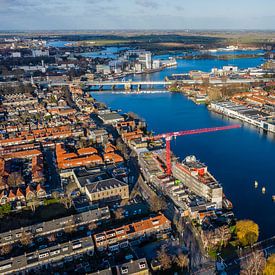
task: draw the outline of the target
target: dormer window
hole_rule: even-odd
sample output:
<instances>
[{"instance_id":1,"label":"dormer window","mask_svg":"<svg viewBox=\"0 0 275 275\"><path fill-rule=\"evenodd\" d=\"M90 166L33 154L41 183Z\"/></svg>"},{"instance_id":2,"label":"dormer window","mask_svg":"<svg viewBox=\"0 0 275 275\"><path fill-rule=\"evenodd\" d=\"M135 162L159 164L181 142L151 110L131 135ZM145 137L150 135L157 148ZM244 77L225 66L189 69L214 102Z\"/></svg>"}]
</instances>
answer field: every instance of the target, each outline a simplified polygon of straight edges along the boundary
<instances>
[{"instance_id":1,"label":"dormer window","mask_svg":"<svg viewBox=\"0 0 275 275\"><path fill-rule=\"evenodd\" d=\"M121 273L123 274L127 274L128 272L128 267L121 267Z\"/></svg>"},{"instance_id":2,"label":"dormer window","mask_svg":"<svg viewBox=\"0 0 275 275\"><path fill-rule=\"evenodd\" d=\"M145 262L140 262L139 264L139 268L142 269L146 268L146 266Z\"/></svg>"}]
</instances>

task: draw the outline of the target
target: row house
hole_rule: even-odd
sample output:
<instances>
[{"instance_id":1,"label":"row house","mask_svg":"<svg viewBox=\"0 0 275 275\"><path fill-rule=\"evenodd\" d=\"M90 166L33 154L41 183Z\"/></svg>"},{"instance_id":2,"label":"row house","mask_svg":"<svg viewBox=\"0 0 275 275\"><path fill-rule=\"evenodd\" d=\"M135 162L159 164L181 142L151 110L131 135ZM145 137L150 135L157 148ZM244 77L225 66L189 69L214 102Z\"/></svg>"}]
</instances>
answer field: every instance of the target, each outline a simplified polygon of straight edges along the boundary
<instances>
[{"instance_id":1,"label":"row house","mask_svg":"<svg viewBox=\"0 0 275 275\"><path fill-rule=\"evenodd\" d=\"M38 184L35 189L29 186L26 189L24 193L20 188L18 188L14 191L10 189L11 190L3 190L0 194L0 205L2 205L13 202L18 201L24 202L26 201L30 201L37 198L40 199L41 199L45 198L47 194L44 188L39 184Z\"/></svg>"},{"instance_id":2,"label":"row house","mask_svg":"<svg viewBox=\"0 0 275 275\"><path fill-rule=\"evenodd\" d=\"M90 147L86 148L82 148L77 151L77 153L67 153L62 144L60 144L60 143L56 145L56 153L58 168L61 169L73 168L74 167L83 166L96 165L103 164L103 161L101 157L97 154L97 150L94 148Z\"/></svg>"},{"instance_id":3,"label":"row house","mask_svg":"<svg viewBox=\"0 0 275 275\"><path fill-rule=\"evenodd\" d=\"M159 234L168 233L171 229L171 222L161 213L155 217L151 217L145 220L143 220L117 228L99 233L94 235L95 245L98 251L103 251L108 249L111 251L115 251L128 246L128 242L135 240L140 241L147 238L151 236L156 236Z\"/></svg>"}]
</instances>

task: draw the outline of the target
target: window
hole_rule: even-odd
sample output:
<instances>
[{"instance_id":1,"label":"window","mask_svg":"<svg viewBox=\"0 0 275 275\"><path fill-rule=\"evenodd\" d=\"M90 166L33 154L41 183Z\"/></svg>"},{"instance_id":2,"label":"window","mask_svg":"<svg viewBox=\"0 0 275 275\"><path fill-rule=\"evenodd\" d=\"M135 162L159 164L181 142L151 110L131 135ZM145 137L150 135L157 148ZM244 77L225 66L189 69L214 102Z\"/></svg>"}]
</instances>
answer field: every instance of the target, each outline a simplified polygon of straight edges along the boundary
<instances>
[{"instance_id":1,"label":"window","mask_svg":"<svg viewBox=\"0 0 275 275\"><path fill-rule=\"evenodd\" d=\"M139 264L139 268L142 269L146 268L146 266L145 262L140 262Z\"/></svg>"},{"instance_id":2,"label":"window","mask_svg":"<svg viewBox=\"0 0 275 275\"><path fill-rule=\"evenodd\" d=\"M58 250L52 251L50 254L51 256L56 255L60 253L60 252L59 248Z\"/></svg>"},{"instance_id":3,"label":"window","mask_svg":"<svg viewBox=\"0 0 275 275\"><path fill-rule=\"evenodd\" d=\"M123 274L127 274L128 272L128 267L121 267L121 273Z\"/></svg>"},{"instance_id":4,"label":"window","mask_svg":"<svg viewBox=\"0 0 275 275\"><path fill-rule=\"evenodd\" d=\"M82 247L82 245L83 244L79 243L72 246L73 249L77 249Z\"/></svg>"},{"instance_id":5,"label":"window","mask_svg":"<svg viewBox=\"0 0 275 275\"><path fill-rule=\"evenodd\" d=\"M49 253L41 253L43 254L39 254L39 259L41 259L49 256Z\"/></svg>"}]
</instances>

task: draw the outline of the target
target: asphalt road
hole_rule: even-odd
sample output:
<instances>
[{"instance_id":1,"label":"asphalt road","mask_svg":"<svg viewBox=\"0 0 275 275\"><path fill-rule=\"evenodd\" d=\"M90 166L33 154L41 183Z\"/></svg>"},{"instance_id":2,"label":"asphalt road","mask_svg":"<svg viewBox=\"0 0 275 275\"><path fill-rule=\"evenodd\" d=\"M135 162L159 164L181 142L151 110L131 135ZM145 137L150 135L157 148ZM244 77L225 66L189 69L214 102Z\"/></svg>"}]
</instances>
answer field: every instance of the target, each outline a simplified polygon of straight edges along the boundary
<instances>
[{"instance_id":1,"label":"asphalt road","mask_svg":"<svg viewBox=\"0 0 275 275\"><path fill-rule=\"evenodd\" d=\"M47 166L46 174L47 180L47 181L49 184L50 185L46 188L51 192L51 190L60 189L61 187L61 181L59 173L54 160L54 153L52 150L48 149L46 150L45 151L45 159Z\"/></svg>"}]
</instances>

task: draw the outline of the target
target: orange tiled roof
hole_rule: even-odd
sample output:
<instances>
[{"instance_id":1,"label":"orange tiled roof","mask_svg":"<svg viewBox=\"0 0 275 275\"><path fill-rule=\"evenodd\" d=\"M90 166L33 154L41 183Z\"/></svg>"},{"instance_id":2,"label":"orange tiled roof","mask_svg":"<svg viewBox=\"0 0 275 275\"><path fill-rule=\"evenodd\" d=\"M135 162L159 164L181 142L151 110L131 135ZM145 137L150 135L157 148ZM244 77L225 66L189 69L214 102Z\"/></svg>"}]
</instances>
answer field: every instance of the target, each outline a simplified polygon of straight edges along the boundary
<instances>
[{"instance_id":1,"label":"orange tiled roof","mask_svg":"<svg viewBox=\"0 0 275 275\"><path fill-rule=\"evenodd\" d=\"M25 196L24 195L20 188L18 188L16 192L16 196L19 197Z\"/></svg>"},{"instance_id":2,"label":"orange tiled roof","mask_svg":"<svg viewBox=\"0 0 275 275\"><path fill-rule=\"evenodd\" d=\"M39 192L41 190L45 191L45 189L40 185L42 184L38 184L36 188L36 191Z\"/></svg>"},{"instance_id":3,"label":"orange tiled roof","mask_svg":"<svg viewBox=\"0 0 275 275\"><path fill-rule=\"evenodd\" d=\"M85 147L87 148L82 148L77 151L78 155L82 156L84 155L88 155L97 154L98 152L95 148L91 147Z\"/></svg>"},{"instance_id":4,"label":"orange tiled roof","mask_svg":"<svg viewBox=\"0 0 275 275\"><path fill-rule=\"evenodd\" d=\"M105 148L105 153L111 153L115 151L116 149L116 148L113 144L109 143L108 143Z\"/></svg>"},{"instance_id":5,"label":"orange tiled roof","mask_svg":"<svg viewBox=\"0 0 275 275\"><path fill-rule=\"evenodd\" d=\"M33 189L29 186L27 186L26 191L26 195L31 192L32 193L33 193Z\"/></svg>"},{"instance_id":6,"label":"orange tiled roof","mask_svg":"<svg viewBox=\"0 0 275 275\"><path fill-rule=\"evenodd\" d=\"M139 233L143 233L152 229L155 227L163 226L163 225L167 224L170 226L171 222L162 214L159 214L158 216L130 224L114 229L110 230L97 234L94 235L94 239L96 240L97 236L105 236L105 240L112 239L117 237L121 237L125 236L124 238L130 237L132 235ZM116 236L108 237L108 236L115 234L114 235Z\"/></svg>"},{"instance_id":7,"label":"orange tiled roof","mask_svg":"<svg viewBox=\"0 0 275 275\"><path fill-rule=\"evenodd\" d=\"M114 153L106 153L108 154L104 154L104 160L107 161L112 161L116 163L121 162L123 162L123 158L119 155Z\"/></svg>"},{"instance_id":8,"label":"orange tiled roof","mask_svg":"<svg viewBox=\"0 0 275 275\"><path fill-rule=\"evenodd\" d=\"M10 153L3 156L5 160L6 159L21 158L27 158L41 155L42 154L41 151L37 150L38 149L34 149L32 150L28 150L16 152Z\"/></svg>"},{"instance_id":9,"label":"orange tiled roof","mask_svg":"<svg viewBox=\"0 0 275 275\"><path fill-rule=\"evenodd\" d=\"M16 196L11 189L9 192L8 198L15 198Z\"/></svg>"},{"instance_id":10,"label":"orange tiled roof","mask_svg":"<svg viewBox=\"0 0 275 275\"><path fill-rule=\"evenodd\" d=\"M89 155L91 156L84 157L80 157L68 160L64 160L58 163L58 167L61 169L71 168L73 167L90 165L91 164L102 164L103 162L101 157L97 155Z\"/></svg>"}]
</instances>

